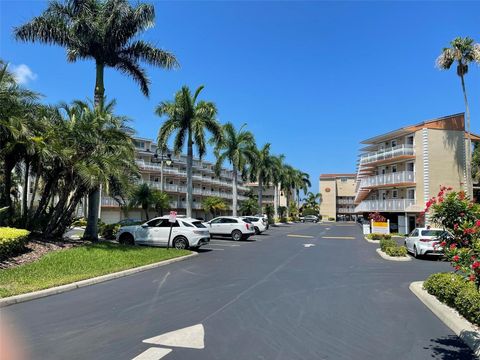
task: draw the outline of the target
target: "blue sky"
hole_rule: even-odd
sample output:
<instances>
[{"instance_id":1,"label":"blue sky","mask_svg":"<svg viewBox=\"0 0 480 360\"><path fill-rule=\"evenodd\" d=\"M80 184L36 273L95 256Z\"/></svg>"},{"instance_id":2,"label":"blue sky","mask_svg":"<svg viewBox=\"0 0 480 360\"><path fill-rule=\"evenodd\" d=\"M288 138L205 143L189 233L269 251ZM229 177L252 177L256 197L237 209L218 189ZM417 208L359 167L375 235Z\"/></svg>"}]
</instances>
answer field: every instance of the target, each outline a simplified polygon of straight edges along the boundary
<instances>
[{"instance_id":1,"label":"blue sky","mask_svg":"<svg viewBox=\"0 0 480 360\"><path fill-rule=\"evenodd\" d=\"M156 1L156 26L141 37L175 54L181 63L180 70L168 71L147 67L152 84L150 98L145 98L132 80L112 70L106 71L106 95L118 101L117 112L133 119L133 125L140 136L154 138L162 121L152 111L160 101L168 99L184 84L194 87L204 84L203 98L217 103L220 122L230 121L239 126L246 122L260 145L271 141L273 152L285 154L288 163L309 173L312 179L312 189L317 191L319 173L354 172L360 140L403 126L440 116L464 111L460 82L454 71L442 72L434 68L434 61L443 47L456 36L470 36L480 43L479 2L245 2ZM47 3L43 1L0 1L0 57L15 65L27 65L32 74L23 68L27 86L45 95L44 101L50 103L92 97L94 82L94 65L92 61L66 63L64 50L58 47L16 42L12 36L12 28L41 13ZM480 133L480 67L472 65L466 80L471 106L472 130Z\"/></svg>"}]
</instances>

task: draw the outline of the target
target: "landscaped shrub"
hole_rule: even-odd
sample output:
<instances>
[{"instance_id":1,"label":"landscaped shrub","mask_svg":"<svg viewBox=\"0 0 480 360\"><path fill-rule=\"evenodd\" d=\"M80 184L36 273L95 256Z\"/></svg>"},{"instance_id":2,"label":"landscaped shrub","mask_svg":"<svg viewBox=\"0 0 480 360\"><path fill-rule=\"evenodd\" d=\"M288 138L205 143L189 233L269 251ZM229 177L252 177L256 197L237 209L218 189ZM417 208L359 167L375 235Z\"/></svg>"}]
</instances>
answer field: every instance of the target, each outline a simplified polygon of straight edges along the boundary
<instances>
[{"instance_id":1,"label":"landscaped shrub","mask_svg":"<svg viewBox=\"0 0 480 360\"><path fill-rule=\"evenodd\" d=\"M455 300L455 307L461 315L462 315L468 320L477 325L480 325L480 292L478 292L473 282L469 282L460 290Z\"/></svg>"},{"instance_id":2,"label":"landscaped shrub","mask_svg":"<svg viewBox=\"0 0 480 360\"><path fill-rule=\"evenodd\" d=\"M455 305L455 301L460 291L465 288L468 284L462 276L457 274L449 273L438 273L431 275L424 283L424 287L426 291L430 294L434 296L440 301L448 305L453 307Z\"/></svg>"},{"instance_id":3,"label":"landscaped shrub","mask_svg":"<svg viewBox=\"0 0 480 360\"><path fill-rule=\"evenodd\" d=\"M328 220L331 221L335 221L335 218L331 217L329 217Z\"/></svg>"},{"instance_id":4,"label":"landscaped shrub","mask_svg":"<svg viewBox=\"0 0 480 360\"><path fill-rule=\"evenodd\" d=\"M31 233L27 230L6 227L2 227L0 230L0 259L2 260L6 258L14 256L18 254L23 250L25 245L28 240L28 235Z\"/></svg>"},{"instance_id":5,"label":"landscaped shrub","mask_svg":"<svg viewBox=\"0 0 480 360\"><path fill-rule=\"evenodd\" d=\"M115 224L107 224L103 225L101 230L100 235L106 239L111 240L115 239L119 229L120 229L121 225L117 223L113 223Z\"/></svg>"},{"instance_id":6,"label":"landscaped shrub","mask_svg":"<svg viewBox=\"0 0 480 360\"><path fill-rule=\"evenodd\" d=\"M87 220L84 218L79 218L72 222L71 226L82 227L87 225Z\"/></svg>"},{"instance_id":7,"label":"landscaped shrub","mask_svg":"<svg viewBox=\"0 0 480 360\"><path fill-rule=\"evenodd\" d=\"M397 247L397 243L394 240L390 239L380 239L380 246L381 250L385 252L387 248L392 247Z\"/></svg>"},{"instance_id":8,"label":"landscaped shrub","mask_svg":"<svg viewBox=\"0 0 480 360\"><path fill-rule=\"evenodd\" d=\"M385 249L385 253L390 256L395 257L402 257L407 256L407 249L403 246L397 246L393 247L388 247Z\"/></svg>"}]
</instances>

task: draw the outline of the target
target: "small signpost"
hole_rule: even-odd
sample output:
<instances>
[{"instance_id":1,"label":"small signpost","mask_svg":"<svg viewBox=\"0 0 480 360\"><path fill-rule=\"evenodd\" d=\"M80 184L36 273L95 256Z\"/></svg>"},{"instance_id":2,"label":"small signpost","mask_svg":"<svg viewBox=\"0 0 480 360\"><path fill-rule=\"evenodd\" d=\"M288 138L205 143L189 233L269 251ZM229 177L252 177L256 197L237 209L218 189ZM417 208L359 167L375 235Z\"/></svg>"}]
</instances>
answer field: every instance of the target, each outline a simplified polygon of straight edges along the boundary
<instances>
[{"instance_id":1,"label":"small signpost","mask_svg":"<svg viewBox=\"0 0 480 360\"><path fill-rule=\"evenodd\" d=\"M385 222L377 222L373 220L371 220L372 233L386 234L390 234L390 221L388 220Z\"/></svg>"},{"instance_id":2,"label":"small signpost","mask_svg":"<svg viewBox=\"0 0 480 360\"><path fill-rule=\"evenodd\" d=\"M170 211L169 216L170 228L169 235L167 243L167 250L169 250L171 237L173 224L176 222L177 212L175 211Z\"/></svg>"}]
</instances>

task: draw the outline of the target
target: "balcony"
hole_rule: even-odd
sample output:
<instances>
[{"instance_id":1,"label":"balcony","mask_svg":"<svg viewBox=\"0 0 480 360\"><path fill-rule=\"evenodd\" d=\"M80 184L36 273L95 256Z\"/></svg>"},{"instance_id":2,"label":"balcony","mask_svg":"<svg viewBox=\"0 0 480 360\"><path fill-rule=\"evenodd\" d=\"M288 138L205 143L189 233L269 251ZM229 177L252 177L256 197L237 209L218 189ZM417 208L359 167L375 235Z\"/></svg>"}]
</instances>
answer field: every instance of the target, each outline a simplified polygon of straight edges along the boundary
<instances>
[{"instance_id":1,"label":"balcony","mask_svg":"<svg viewBox=\"0 0 480 360\"><path fill-rule=\"evenodd\" d=\"M361 155L360 160L360 164L362 165L380 162L388 161L388 160L400 157L412 157L414 154L414 149L412 145L399 145L394 147L375 152L365 154Z\"/></svg>"},{"instance_id":2,"label":"balcony","mask_svg":"<svg viewBox=\"0 0 480 360\"><path fill-rule=\"evenodd\" d=\"M395 212L399 211L401 212L405 211L409 207L415 205L415 199L387 199L385 200L366 200L361 202L355 209L355 213L364 212Z\"/></svg>"},{"instance_id":3,"label":"balcony","mask_svg":"<svg viewBox=\"0 0 480 360\"><path fill-rule=\"evenodd\" d=\"M402 184L406 185L415 183L415 173L412 171L402 171L363 178L361 181L361 187L364 188L376 187L385 186L402 185Z\"/></svg>"}]
</instances>

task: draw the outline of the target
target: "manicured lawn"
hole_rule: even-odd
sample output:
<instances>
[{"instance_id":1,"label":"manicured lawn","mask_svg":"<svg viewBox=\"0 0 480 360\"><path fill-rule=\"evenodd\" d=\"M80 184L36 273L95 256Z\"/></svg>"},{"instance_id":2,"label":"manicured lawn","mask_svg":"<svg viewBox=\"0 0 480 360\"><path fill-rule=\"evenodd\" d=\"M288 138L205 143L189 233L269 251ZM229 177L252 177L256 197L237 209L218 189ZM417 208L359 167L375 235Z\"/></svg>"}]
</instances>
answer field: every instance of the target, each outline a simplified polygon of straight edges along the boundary
<instances>
[{"instance_id":1,"label":"manicured lawn","mask_svg":"<svg viewBox=\"0 0 480 360\"><path fill-rule=\"evenodd\" d=\"M32 263L9 269L0 270L0 298L11 296L61 285L114 272L145 265L180 256L189 254L191 251L160 248L120 245L106 242L104 243L92 244L51 253Z\"/></svg>"}]
</instances>

